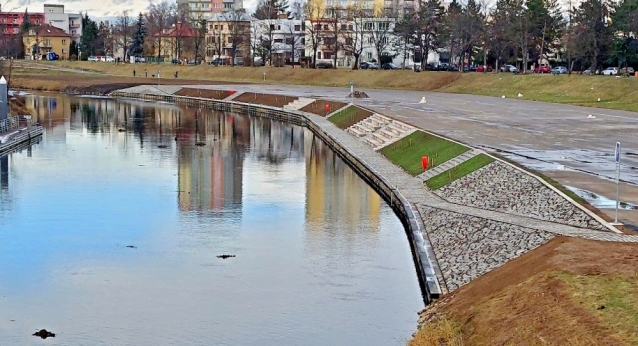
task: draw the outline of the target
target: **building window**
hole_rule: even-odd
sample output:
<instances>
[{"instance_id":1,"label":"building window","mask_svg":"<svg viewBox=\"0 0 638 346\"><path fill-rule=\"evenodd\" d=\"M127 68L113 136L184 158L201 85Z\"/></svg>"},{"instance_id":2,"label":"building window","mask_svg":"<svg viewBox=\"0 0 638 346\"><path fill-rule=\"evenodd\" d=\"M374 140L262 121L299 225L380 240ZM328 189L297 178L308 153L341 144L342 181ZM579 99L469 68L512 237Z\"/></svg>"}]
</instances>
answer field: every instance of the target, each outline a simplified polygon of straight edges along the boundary
<instances>
[{"instance_id":1,"label":"building window","mask_svg":"<svg viewBox=\"0 0 638 346\"><path fill-rule=\"evenodd\" d=\"M317 59L322 59L322 52L317 52Z\"/></svg>"},{"instance_id":2,"label":"building window","mask_svg":"<svg viewBox=\"0 0 638 346\"><path fill-rule=\"evenodd\" d=\"M370 60L372 59L372 52L367 52L367 59Z\"/></svg>"},{"instance_id":3,"label":"building window","mask_svg":"<svg viewBox=\"0 0 638 346\"><path fill-rule=\"evenodd\" d=\"M66 39L63 39L62 41L62 45L66 45L67 44Z\"/></svg>"},{"instance_id":4,"label":"building window","mask_svg":"<svg viewBox=\"0 0 638 346\"><path fill-rule=\"evenodd\" d=\"M344 31L347 29L347 25L345 24L341 24L341 30Z\"/></svg>"},{"instance_id":5,"label":"building window","mask_svg":"<svg viewBox=\"0 0 638 346\"><path fill-rule=\"evenodd\" d=\"M14 18L13 21L13 23L17 23L17 18Z\"/></svg>"},{"instance_id":6,"label":"building window","mask_svg":"<svg viewBox=\"0 0 638 346\"><path fill-rule=\"evenodd\" d=\"M233 7L233 3L224 3L224 9L232 9Z\"/></svg>"},{"instance_id":7,"label":"building window","mask_svg":"<svg viewBox=\"0 0 638 346\"><path fill-rule=\"evenodd\" d=\"M369 31L373 29L373 23L364 23L364 30L365 30Z\"/></svg>"},{"instance_id":8,"label":"building window","mask_svg":"<svg viewBox=\"0 0 638 346\"><path fill-rule=\"evenodd\" d=\"M63 53L61 54L66 54L66 51L63 47L61 51Z\"/></svg>"},{"instance_id":9,"label":"building window","mask_svg":"<svg viewBox=\"0 0 638 346\"><path fill-rule=\"evenodd\" d=\"M295 25L294 27L294 31L301 31L301 25Z\"/></svg>"},{"instance_id":10,"label":"building window","mask_svg":"<svg viewBox=\"0 0 638 346\"><path fill-rule=\"evenodd\" d=\"M385 31L389 30L389 23L387 22L381 22L383 23L378 23L379 29L380 30L387 30Z\"/></svg>"},{"instance_id":11,"label":"building window","mask_svg":"<svg viewBox=\"0 0 638 346\"><path fill-rule=\"evenodd\" d=\"M44 41L46 47L50 47L51 46L50 39L46 39L45 42Z\"/></svg>"}]
</instances>

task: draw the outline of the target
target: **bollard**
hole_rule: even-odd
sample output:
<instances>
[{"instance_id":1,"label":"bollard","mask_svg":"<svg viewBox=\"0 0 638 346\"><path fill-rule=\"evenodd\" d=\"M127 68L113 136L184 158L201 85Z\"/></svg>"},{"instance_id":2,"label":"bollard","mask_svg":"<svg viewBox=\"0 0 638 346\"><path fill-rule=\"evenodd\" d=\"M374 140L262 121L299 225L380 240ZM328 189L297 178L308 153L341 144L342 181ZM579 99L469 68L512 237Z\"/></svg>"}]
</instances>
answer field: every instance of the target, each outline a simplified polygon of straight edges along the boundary
<instances>
[{"instance_id":1,"label":"bollard","mask_svg":"<svg viewBox=\"0 0 638 346\"><path fill-rule=\"evenodd\" d=\"M421 159L422 166L423 170L427 170L428 168L428 157L426 156L422 156Z\"/></svg>"},{"instance_id":2,"label":"bollard","mask_svg":"<svg viewBox=\"0 0 638 346\"><path fill-rule=\"evenodd\" d=\"M5 79L3 75L0 79L0 120L2 120L7 119L8 115L8 87L6 79Z\"/></svg>"}]
</instances>

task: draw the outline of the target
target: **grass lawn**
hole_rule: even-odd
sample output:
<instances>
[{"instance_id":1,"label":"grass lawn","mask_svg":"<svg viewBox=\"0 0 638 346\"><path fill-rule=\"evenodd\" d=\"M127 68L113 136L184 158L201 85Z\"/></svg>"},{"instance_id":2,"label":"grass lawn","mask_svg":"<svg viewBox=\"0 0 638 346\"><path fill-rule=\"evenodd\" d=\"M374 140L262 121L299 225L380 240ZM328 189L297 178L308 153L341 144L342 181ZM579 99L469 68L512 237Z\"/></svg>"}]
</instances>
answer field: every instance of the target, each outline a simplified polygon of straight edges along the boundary
<instances>
[{"instance_id":1,"label":"grass lawn","mask_svg":"<svg viewBox=\"0 0 638 346\"><path fill-rule=\"evenodd\" d=\"M364 109L354 106L350 106L345 109L329 117L328 120L335 124L335 125L341 129L345 129L373 115L373 113Z\"/></svg>"},{"instance_id":2,"label":"grass lawn","mask_svg":"<svg viewBox=\"0 0 638 346\"><path fill-rule=\"evenodd\" d=\"M531 74L523 75L516 75L509 73L476 73L436 72L428 71L417 73L405 70L391 71L352 70L343 68L337 70L321 69L257 67L217 67L208 65L188 66L177 66L169 64L127 64L119 65L103 63L56 61L54 62L38 62L39 67L62 67L108 74L116 76L132 76L133 69L160 69L172 73L177 70L181 79L226 82L241 82L271 84L289 84L327 86L347 88L351 79L358 88L415 90L484 95L500 97L516 98L519 92L523 94L522 99L602 108L638 111L638 77L620 78L599 76ZM66 71L38 70L29 70L19 67L14 71L19 75L25 73L36 79L43 74L59 75L76 74Z\"/></svg>"},{"instance_id":3,"label":"grass lawn","mask_svg":"<svg viewBox=\"0 0 638 346\"><path fill-rule=\"evenodd\" d=\"M568 286L574 304L578 304L600 320L606 326L610 328L619 339L628 341L632 345L638 345L638 333L635 328L638 323L638 292L636 288L638 284L638 276L634 275L607 274L591 275L579 275L563 272L556 275Z\"/></svg>"},{"instance_id":4,"label":"grass lawn","mask_svg":"<svg viewBox=\"0 0 638 346\"><path fill-rule=\"evenodd\" d=\"M455 167L438 175L433 177L426 181L427 186L432 190L438 189L485 166L495 161L493 158L484 154L480 154Z\"/></svg>"},{"instance_id":5,"label":"grass lawn","mask_svg":"<svg viewBox=\"0 0 638 346\"><path fill-rule=\"evenodd\" d=\"M422 131L416 131L410 135L394 143L382 148L381 153L396 165L400 166L412 175L417 175L423 172L421 161L421 156L428 156L430 167L434 167L447 161L469 150L468 147L453 142L440 137L428 134Z\"/></svg>"}]
</instances>

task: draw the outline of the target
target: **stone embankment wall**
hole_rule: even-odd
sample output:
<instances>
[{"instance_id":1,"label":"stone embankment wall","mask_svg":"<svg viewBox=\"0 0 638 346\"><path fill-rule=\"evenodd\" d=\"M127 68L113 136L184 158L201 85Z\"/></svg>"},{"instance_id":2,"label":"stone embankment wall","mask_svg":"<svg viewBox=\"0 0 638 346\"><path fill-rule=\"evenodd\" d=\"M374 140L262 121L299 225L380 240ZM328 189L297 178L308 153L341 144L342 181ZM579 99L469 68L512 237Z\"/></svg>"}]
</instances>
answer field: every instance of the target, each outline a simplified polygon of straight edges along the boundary
<instances>
[{"instance_id":1,"label":"stone embankment wall","mask_svg":"<svg viewBox=\"0 0 638 346\"><path fill-rule=\"evenodd\" d=\"M436 194L451 202L484 209L520 215L572 226L603 231L610 231L605 226L535 178L505 163L496 161L435 191Z\"/></svg>"},{"instance_id":2,"label":"stone embankment wall","mask_svg":"<svg viewBox=\"0 0 638 346\"><path fill-rule=\"evenodd\" d=\"M440 268L445 278L447 287L451 291L492 270L525 253L534 249L556 236L551 233L479 217L471 216L440 209L422 206L420 208L421 216L426 220L425 229L429 236L432 245L438 254L445 254L445 259L439 261Z\"/></svg>"}]
</instances>

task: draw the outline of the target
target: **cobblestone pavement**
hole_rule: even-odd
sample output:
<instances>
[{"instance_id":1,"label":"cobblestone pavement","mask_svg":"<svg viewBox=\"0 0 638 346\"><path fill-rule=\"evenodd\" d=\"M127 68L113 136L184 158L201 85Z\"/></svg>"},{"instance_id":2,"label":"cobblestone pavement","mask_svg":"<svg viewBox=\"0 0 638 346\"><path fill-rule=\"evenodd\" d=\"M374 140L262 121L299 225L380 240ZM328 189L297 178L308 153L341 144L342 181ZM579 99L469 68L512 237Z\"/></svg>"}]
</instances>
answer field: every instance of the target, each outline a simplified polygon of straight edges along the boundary
<instances>
[{"instance_id":1,"label":"cobblestone pavement","mask_svg":"<svg viewBox=\"0 0 638 346\"><path fill-rule=\"evenodd\" d=\"M435 208L420 207L422 218L427 219L426 228L432 243L441 259L439 263L448 288L451 291L527 252L534 249L555 237L552 233L509 224L473 216L469 216Z\"/></svg>"},{"instance_id":2,"label":"cobblestone pavement","mask_svg":"<svg viewBox=\"0 0 638 346\"><path fill-rule=\"evenodd\" d=\"M579 227L607 231L609 230L599 222L530 175L526 174L511 166L498 161L496 161L435 191L440 196L451 202L479 208L516 214Z\"/></svg>"},{"instance_id":3,"label":"cobblestone pavement","mask_svg":"<svg viewBox=\"0 0 638 346\"><path fill-rule=\"evenodd\" d=\"M593 230L540 219L535 217L478 208L474 206L466 206L448 202L423 187L421 180L410 175L362 142L340 129L323 117L307 114L308 118L374 171L379 176L383 177L408 200L417 205L427 231L422 235L435 252L437 258L432 258L435 271L441 283L446 282L450 291L522 254L535 248L557 235L572 236L604 241L631 242L638 242L638 236ZM133 93L141 91L159 94L164 93L158 90L154 92L150 88L141 86L124 90ZM464 252L459 249L468 250Z\"/></svg>"}]
</instances>

